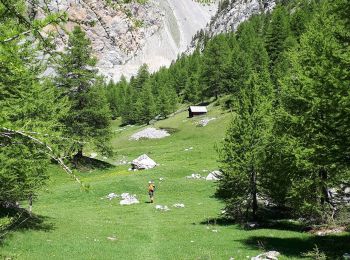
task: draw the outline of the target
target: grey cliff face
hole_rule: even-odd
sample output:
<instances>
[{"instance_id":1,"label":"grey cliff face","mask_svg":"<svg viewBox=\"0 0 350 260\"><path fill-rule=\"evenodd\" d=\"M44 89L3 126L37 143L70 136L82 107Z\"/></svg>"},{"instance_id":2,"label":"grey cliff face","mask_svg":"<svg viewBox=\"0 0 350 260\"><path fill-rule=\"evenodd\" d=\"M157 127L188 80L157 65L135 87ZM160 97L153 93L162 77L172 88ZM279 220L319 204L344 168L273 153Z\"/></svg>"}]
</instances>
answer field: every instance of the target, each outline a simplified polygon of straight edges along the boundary
<instances>
[{"instance_id":1,"label":"grey cliff face","mask_svg":"<svg viewBox=\"0 0 350 260\"><path fill-rule=\"evenodd\" d=\"M199 30L203 30L205 34L211 37L221 33L235 31L240 23L246 20L254 14L271 10L275 5L275 0L238 0L232 1L224 8L217 13L219 0L215 0L210 4L203 5L193 0L149 0L144 4L135 3L123 4L119 0L65 0L46 0L48 8L52 11L65 11L68 15L68 22L64 28L47 28L47 30L57 30L59 34L57 41L58 49L63 49L67 41L67 31L71 31L75 25L79 24L85 31L91 40L94 53L98 60L97 67L102 74L111 79L118 80L123 75L129 78L137 73L138 68L145 63L149 66L150 71L154 72L163 66L169 66L178 55L186 51L190 53L200 42L195 36ZM33 16L39 17L43 16L39 8L32 8Z\"/></svg>"},{"instance_id":2,"label":"grey cliff face","mask_svg":"<svg viewBox=\"0 0 350 260\"><path fill-rule=\"evenodd\" d=\"M136 73L140 65L147 63L152 72L163 66L168 66L180 53L185 51L195 33L209 22L211 17L216 11L216 4L202 5L192 0L150 0L143 4L136 3L123 4L115 0L108 1L104 0L51 0L47 5L52 12L65 11L68 15L68 22L64 28L47 28L47 30L57 30L60 36L57 41L58 49L63 49L67 41L67 31L71 31L75 25L79 24L85 31L91 40L94 54L98 59L97 66L102 74L117 81L123 74L128 78ZM37 17L42 17L43 15L39 8L33 8L32 13Z\"/></svg>"},{"instance_id":3,"label":"grey cliff face","mask_svg":"<svg viewBox=\"0 0 350 260\"><path fill-rule=\"evenodd\" d=\"M92 43L94 54L99 59L98 67L102 73L104 69L112 68L116 65L124 64L138 53L143 47L147 38L160 29L164 15L162 11L153 4L146 4L142 5L134 3L128 4L119 4L116 2L111 2L114 4L109 4L104 0L53 0L47 5L52 12L63 11L68 13L68 22L64 28L48 28L48 30L57 29L60 36L57 42L59 50L63 48L67 41L67 35L65 31L71 31L76 24L80 25L84 30ZM40 17L43 15L38 8L35 12L35 17Z\"/></svg>"},{"instance_id":4,"label":"grey cliff face","mask_svg":"<svg viewBox=\"0 0 350 260\"><path fill-rule=\"evenodd\" d=\"M270 11L274 8L276 4L276 0L232 0L224 9L219 11L213 18L210 23L201 33L208 35L206 36L212 37L221 33L224 33L236 31L239 25L243 22L249 19L252 15ZM197 36L188 48L187 53L191 53L197 45L201 43Z\"/></svg>"}]
</instances>

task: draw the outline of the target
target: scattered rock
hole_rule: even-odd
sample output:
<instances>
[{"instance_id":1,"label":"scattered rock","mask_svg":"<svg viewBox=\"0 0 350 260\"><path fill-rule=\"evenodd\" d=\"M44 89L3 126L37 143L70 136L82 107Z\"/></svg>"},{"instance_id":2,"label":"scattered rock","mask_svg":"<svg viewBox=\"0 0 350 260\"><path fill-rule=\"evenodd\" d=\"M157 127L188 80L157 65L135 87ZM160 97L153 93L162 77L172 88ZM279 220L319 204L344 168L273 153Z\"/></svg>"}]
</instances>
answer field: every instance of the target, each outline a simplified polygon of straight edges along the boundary
<instances>
[{"instance_id":1,"label":"scattered rock","mask_svg":"<svg viewBox=\"0 0 350 260\"><path fill-rule=\"evenodd\" d=\"M156 207L154 207L158 210L163 211L169 211L170 210L166 205L164 206L160 205L156 205Z\"/></svg>"},{"instance_id":2,"label":"scattered rock","mask_svg":"<svg viewBox=\"0 0 350 260\"><path fill-rule=\"evenodd\" d=\"M133 169L140 170L145 169L149 169L154 168L157 164L149 157L145 154L143 154L136 159L131 162L132 168Z\"/></svg>"},{"instance_id":3,"label":"scattered rock","mask_svg":"<svg viewBox=\"0 0 350 260\"><path fill-rule=\"evenodd\" d=\"M201 179L206 177L203 177L199 174L194 173L188 176L185 177L188 179Z\"/></svg>"},{"instance_id":4,"label":"scattered rock","mask_svg":"<svg viewBox=\"0 0 350 260\"><path fill-rule=\"evenodd\" d=\"M347 253L343 254L343 259L347 260L350 259L350 253Z\"/></svg>"},{"instance_id":5,"label":"scattered rock","mask_svg":"<svg viewBox=\"0 0 350 260\"><path fill-rule=\"evenodd\" d=\"M145 129L132 135L129 140L138 140L142 138L153 139L160 139L171 135L165 130L162 130L154 128L147 128Z\"/></svg>"},{"instance_id":6,"label":"scattered rock","mask_svg":"<svg viewBox=\"0 0 350 260\"><path fill-rule=\"evenodd\" d=\"M97 155L97 153L94 153L94 152L90 154L90 158L95 158Z\"/></svg>"},{"instance_id":7,"label":"scattered rock","mask_svg":"<svg viewBox=\"0 0 350 260\"><path fill-rule=\"evenodd\" d=\"M173 205L173 207L178 208L184 208L185 206L186 205L179 203L177 203Z\"/></svg>"},{"instance_id":8,"label":"scattered rock","mask_svg":"<svg viewBox=\"0 0 350 260\"><path fill-rule=\"evenodd\" d=\"M184 151L189 151L193 149L193 147L188 147L190 148L185 148Z\"/></svg>"},{"instance_id":9,"label":"scattered rock","mask_svg":"<svg viewBox=\"0 0 350 260\"><path fill-rule=\"evenodd\" d=\"M253 229L259 227L259 224L256 222L249 222L245 224L245 227L249 229Z\"/></svg>"},{"instance_id":10,"label":"scattered rock","mask_svg":"<svg viewBox=\"0 0 350 260\"><path fill-rule=\"evenodd\" d=\"M110 236L112 237L108 237L106 238L111 241L115 241L118 239L114 236Z\"/></svg>"},{"instance_id":11,"label":"scattered rock","mask_svg":"<svg viewBox=\"0 0 350 260\"><path fill-rule=\"evenodd\" d=\"M111 193L107 195L106 198L110 200L114 199L115 198L119 197L119 195L114 193Z\"/></svg>"},{"instance_id":12,"label":"scattered rock","mask_svg":"<svg viewBox=\"0 0 350 260\"><path fill-rule=\"evenodd\" d=\"M215 180L213 181L219 180L219 179L222 174L222 172L217 170L215 171L214 171L208 174L208 177L207 175L206 180L211 180L209 181Z\"/></svg>"},{"instance_id":13,"label":"scattered rock","mask_svg":"<svg viewBox=\"0 0 350 260\"><path fill-rule=\"evenodd\" d=\"M270 251L259 255L255 257L252 257L251 260L278 260L278 256L280 256L280 253L276 251Z\"/></svg>"},{"instance_id":14,"label":"scattered rock","mask_svg":"<svg viewBox=\"0 0 350 260\"><path fill-rule=\"evenodd\" d=\"M197 126L203 127L207 125L210 121L217 119L215 118L205 118L201 120L197 123Z\"/></svg>"},{"instance_id":15,"label":"scattered rock","mask_svg":"<svg viewBox=\"0 0 350 260\"><path fill-rule=\"evenodd\" d=\"M128 205L137 204L140 202L137 199L135 194L133 195L128 194L130 193L124 193L121 195L122 199L120 202L120 205Z\"/></svg>"},{"instance_id":16,"label":"scattered rock","mask_svg":"<svg viewBox=\"0 0 350 260\"><path fill-rule=\"evenodd\" d=\"M219 231L217 229L213 229L212 232L217 233Z\"/></svg>"}]
</instances>

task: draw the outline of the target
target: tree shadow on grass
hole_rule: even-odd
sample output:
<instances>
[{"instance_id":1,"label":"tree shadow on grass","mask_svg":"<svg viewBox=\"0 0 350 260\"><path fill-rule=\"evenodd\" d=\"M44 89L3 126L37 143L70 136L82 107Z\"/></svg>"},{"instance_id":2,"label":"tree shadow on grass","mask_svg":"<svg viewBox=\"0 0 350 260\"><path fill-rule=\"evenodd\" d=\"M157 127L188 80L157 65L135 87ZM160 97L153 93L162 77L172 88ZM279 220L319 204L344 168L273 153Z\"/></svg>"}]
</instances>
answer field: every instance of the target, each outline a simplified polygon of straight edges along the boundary
<instances>
[{"instance_id":1,"label":"tree shadow on grass","mask_svg":"<svg viewBox=\"0 0 350 260\"><path fill-rule=\"evenodd\" d=\"M315 248L316 244L319 250L325 253L328 259L342 259L343 254L349 252L350 248L350 234L347 233L342 235L331 235L320 237L322 236L313 236L306 238L281 238L265 236L253 236L247 239L238 241L254 249L261 248L262 245L265 251L275 250L286 256L291 257L302 257L302 254L311 251Z\"/></svg>"},{"instance_id":2,"label":"tree shadow on grass","mask_svg":"<svg viewBox=\"0 0 350 260\"><path fill-rule=\"evenodd\" d=\"M215 218L208 218L200 222L200 224L205 225L213 225L226 226L233 225L237 224L237 223L230 219L223 217L219 217Z\"/></svg>"},{"instance_id":3,"label":"tree shadow on grass","mask_svg":"<svg viewBox=\"0 0 350 260\"><path fill-rule=\"evenodd\" d=\"M49 221L49 217L39 215L31 214L25 209L21 208L8 208L0 207L0 220L6 218L9 220L5 227L0 227L0 247L4 242L4 240L14 232L22 232L30 230L34 230L48 232L55 228L53 223Z\"/></svg>"},{"instance_id":4,"label":"tree shadow on grass","mask_svg":"<svg viewBox=\"0 0 350 260\"><path fill-rule=\"evenodd\" d=\"M75 168L79 170L80 171L87 171L95 169L101 170L100 169L104 170L112 168L116 167L115 166L107 162L93 158L87 157L88 156L83 156L76 160L74 163Z\"/></svg>"}]
</instances>

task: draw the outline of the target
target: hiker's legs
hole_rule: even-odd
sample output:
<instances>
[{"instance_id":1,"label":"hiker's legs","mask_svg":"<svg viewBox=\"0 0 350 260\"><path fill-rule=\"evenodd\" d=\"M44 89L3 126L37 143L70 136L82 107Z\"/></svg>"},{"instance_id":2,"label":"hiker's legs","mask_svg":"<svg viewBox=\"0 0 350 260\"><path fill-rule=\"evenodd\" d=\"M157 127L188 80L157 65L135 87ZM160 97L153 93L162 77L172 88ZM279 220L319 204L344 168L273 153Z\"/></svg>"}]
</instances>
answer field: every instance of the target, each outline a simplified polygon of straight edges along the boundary
<instances>
[{"instance_id":1,"label":"hiker's legs","mask_svg":"<svg viewBox=\"0 0 350 260\"><path fill-rule=\"evenodd\" d=\"M154 199L153 198L153 193L151 190L149 193L150 198L150 202L153 203Z\"/></svg>"}]
</instances>

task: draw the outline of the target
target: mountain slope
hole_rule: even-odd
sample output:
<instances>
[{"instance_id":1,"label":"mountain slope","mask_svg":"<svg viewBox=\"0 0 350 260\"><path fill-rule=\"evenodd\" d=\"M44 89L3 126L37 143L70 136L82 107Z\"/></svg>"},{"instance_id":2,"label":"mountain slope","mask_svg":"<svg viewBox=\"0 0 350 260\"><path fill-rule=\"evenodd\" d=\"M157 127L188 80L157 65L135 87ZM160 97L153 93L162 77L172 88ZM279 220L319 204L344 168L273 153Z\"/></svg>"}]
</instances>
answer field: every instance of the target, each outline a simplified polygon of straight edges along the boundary
<instances>
[{"instance_id":1,"label":"mountain slope","mask_svg":"<svg viewBox=\"0 0 350 260\"><path fill-rule=\"evenodd\" d=\"M59 1L51 0L43 2L33 2L31 8L32 17L43 17L42 9L48 7L52 12L65 11L68 15L68 23L62 28L47 28L47 30L57 30L59 36L57 41L58 49L63 49L67 40L67 34L75 25L79 24L91 39L94 52L99 61L97 66L103 74L117 81L123 73L128 78L136 73L141 64L147 63L153 72L163 66L169 65L181 52L185 51L195 33L200 29L205 27L216 10L216 4L204 5L192 0L150 0L143 3L134 2L126 4L116 0L63 0Z\"/></svg>"}]
</instances>

